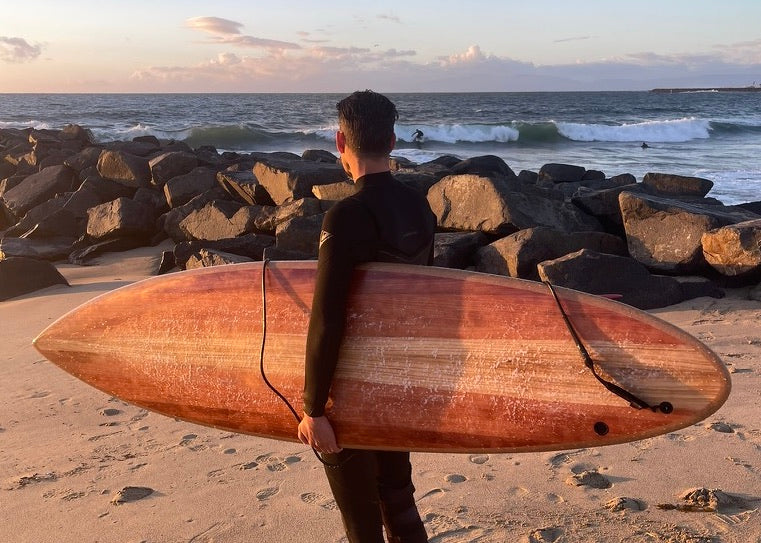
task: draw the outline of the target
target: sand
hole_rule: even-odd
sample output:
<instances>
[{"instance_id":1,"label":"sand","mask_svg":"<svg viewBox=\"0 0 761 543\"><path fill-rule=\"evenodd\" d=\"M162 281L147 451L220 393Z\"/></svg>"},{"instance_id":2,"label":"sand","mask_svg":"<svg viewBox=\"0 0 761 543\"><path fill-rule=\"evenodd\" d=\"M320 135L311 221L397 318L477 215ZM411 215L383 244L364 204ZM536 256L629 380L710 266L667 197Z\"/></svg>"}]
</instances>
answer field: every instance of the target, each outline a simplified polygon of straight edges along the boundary
<instances>
[{"instance_id":1,"label":"sand","mask_svg":"<svg viewBox=\"0 0 761 543\"><path fill-rule=\"evenodd\" d=\"M50 322L93 296L156 273L163 246L101 256L92 267L58 266L73 286L56 286L0 303L0 542L344 542L339 515L317 459L303 445L239 435L185 423L140 409L97 391L42 359L30 342ZM623 445L546 453L506 454L413 454L416 497L431 542L760 542L761 537L761 303L748 300L748 290L735 289L723 299L700 298L651 312L699 338L720 355L732 372L733 390L728 402L709 419L679 432Z\"/></svg>"}]
</instances>

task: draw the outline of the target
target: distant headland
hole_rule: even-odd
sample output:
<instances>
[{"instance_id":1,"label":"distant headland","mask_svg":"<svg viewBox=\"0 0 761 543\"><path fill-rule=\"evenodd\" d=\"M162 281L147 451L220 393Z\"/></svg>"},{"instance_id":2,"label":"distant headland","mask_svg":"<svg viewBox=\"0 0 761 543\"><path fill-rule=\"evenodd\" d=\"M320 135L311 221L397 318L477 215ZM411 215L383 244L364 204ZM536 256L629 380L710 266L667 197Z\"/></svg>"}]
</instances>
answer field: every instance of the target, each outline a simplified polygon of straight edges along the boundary
<instances>
[{"instance_id":1,"label":"distant headland","mask_svg":"<svg viewBox=\"0 0 761 543\"><path fill-rule=\"evenodd\" d=\"M743 87L716 87L694 88L656 88L651 90L650 92L657 93L679 93L702 92L761 92L761 86L755 84Z\"/></svg>"}]
</instances>

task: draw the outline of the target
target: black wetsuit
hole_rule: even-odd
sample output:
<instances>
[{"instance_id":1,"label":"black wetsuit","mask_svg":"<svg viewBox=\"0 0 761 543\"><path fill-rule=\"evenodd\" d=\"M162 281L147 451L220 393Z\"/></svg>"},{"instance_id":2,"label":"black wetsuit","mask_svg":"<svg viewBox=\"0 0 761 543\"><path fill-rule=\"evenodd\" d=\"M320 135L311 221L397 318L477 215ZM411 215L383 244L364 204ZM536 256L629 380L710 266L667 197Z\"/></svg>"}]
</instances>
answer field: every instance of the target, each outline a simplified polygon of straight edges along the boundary
<instances>
[{"instance_id":1,"label":"black wetsuit","mask_svg":"<svg viewBox=\"0 0 761 543\"><path fill-rule=\"evenodd\" d=\"M436 219L423 195L397 181L389 172L365 175L356 181L359 190L356 194L339 202L327 213L323 223L320 243L318 272L307 341L304 401L306 414L316 417L323 415L337 361L345 323L345 311L353 269L359 263L373 261L432 264ZM340 467L327 467L326 471L333 493L342 515L350 543L383 543L382 527L384 523L392 540L409 543L426 541L425 531L414 503L409 452L345 450L337 455L326 455L326 461Z\"/></svg>"}]
</instances>

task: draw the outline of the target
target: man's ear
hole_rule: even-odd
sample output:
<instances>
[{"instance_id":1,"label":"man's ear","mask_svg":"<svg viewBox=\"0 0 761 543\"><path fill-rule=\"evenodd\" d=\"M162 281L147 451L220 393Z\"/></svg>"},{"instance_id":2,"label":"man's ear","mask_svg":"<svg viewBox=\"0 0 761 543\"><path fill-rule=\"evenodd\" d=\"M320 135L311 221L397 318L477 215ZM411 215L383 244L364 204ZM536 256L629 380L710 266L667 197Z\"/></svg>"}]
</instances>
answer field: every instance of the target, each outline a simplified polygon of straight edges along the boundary
<instances>
[{"instance_id":1,"label":"man's ear","mask_svg":"<svg viewBox=\"0 0 761 543\"><path fill-rule=\"evenodd\" d=\"M346 140L345 136L342 131L338 131L337 130L335 139L336 141L336 147L339 153L343 154L345 150L346 144Z\"/></svg>"},{"instance_id":2,"label":"man's ear","mask_svg":"<svg viewBox=\"0 0 761 543\"><path fill-rule=\"evenodd\" d=\"M390 145L389 153L394 149L396 142L396 137L395 133L393 133L391 138Z\"/></svg>"}]
</instances>

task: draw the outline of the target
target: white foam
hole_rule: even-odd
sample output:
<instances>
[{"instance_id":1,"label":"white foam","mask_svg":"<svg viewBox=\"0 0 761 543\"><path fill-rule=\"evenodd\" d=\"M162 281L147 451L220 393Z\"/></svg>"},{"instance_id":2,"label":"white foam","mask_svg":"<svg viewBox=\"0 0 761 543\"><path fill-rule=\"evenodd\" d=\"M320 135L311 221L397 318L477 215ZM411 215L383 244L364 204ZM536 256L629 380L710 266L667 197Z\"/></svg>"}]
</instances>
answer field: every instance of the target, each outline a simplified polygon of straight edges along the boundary
<instances>
[{"instance_id":1,"label":"white foam","mask_svg":"<svg viewBox=\"0 0 761 543\"><path fill-rule=\"evenodd\" d=\"M595 141L628 142L684 142L696 139L708 139L710 135L710 121L692 118L684 118L679 120L649 121L638 123L615 125L574 123L566 122L554 122L560 134L571 140L588 142Z\"/></svg>"}]
</instances>

